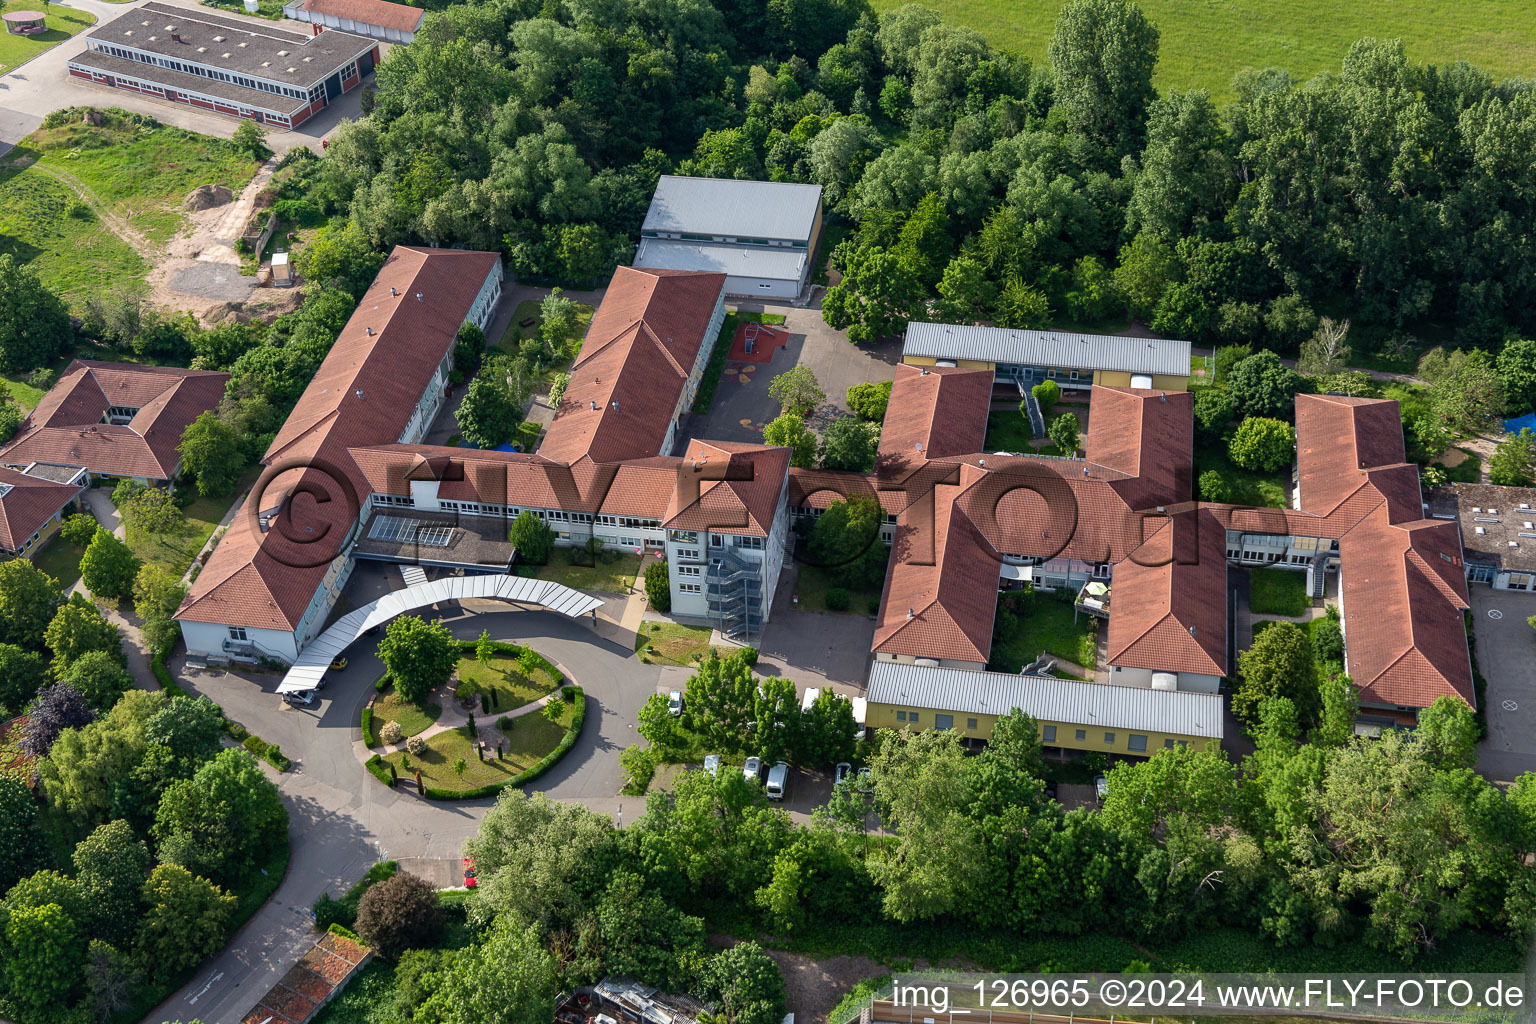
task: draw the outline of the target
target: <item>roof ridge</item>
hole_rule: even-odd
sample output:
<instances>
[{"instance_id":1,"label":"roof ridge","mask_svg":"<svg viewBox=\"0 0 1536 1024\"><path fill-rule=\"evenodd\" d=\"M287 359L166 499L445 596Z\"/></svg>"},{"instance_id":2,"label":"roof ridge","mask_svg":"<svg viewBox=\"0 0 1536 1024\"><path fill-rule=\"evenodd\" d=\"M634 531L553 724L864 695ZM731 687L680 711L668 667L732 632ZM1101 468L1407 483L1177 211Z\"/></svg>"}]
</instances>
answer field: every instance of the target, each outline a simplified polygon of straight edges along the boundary
<instances>
[{"instance_id":1,"label":"roof ridge","mask_svg":"<svg viewBox=\"0 0 1536 1024\"><path fill-rule=\"evenodd\" d=\"M297 443L320 429L322 425L337 417L340 411L339 407L327 411L325 415L316 420L286 443L280 448L270 449L262 456L260 463L270 465L272 460L294 447Z\"/></svg>"},{"instance_id":2,"label":"roof ridge","mask_svg":"<svg viewBox=\"0 0 1536 1024\"><path fill-rule=\"evenodd\" d=\"M685 379L690 375L672 354L668 346L662 341L660 336L646 318L642 317L639 321L639 325L650 338L652 344L659 349L667 361L679 375Z\"/></svg>"}]
</instances>

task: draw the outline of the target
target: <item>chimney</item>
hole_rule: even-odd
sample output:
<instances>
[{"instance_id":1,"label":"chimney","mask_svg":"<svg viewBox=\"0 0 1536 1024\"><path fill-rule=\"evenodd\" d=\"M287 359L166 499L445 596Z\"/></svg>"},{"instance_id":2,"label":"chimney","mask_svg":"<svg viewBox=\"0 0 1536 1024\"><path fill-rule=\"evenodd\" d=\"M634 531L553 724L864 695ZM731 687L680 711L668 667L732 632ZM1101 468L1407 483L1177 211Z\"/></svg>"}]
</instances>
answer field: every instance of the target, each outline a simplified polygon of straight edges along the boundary
<instances>
[{"instance_id":1,"label":"chimney","mask_svg":"<svg viewBox=\"0 0 1536 1024\"><path fill-rule=\"evenodd\" d=\"M423 296L421 292L417 292L416 295L418 302L420 302L423 300Z\"/></svg>"},{"instance_id":2,"label":"chimney","mask_svg":"<svg viewBox=\"0 0 1536 1024\"><path fill-rule=\"evenodd\" d=\"M390 291L392 297L397 296L398 292L396 287L391 286Z\"/></svg>"},{"instance_id":3,"label":"chimney","mask_svg":"<svg viewBox=\"0 0 1536 1024\"><path fill-rule=\"evenodd\" d=\"M179 31L176 31L171 33L171 41L177 43L181 42L181 37Z\"/></svg>"},{"instance_id":4,"label":"chimney","mask_svg":"<svg viewBox=\"0 0 1536 1024\"><path fill-rule=\"evenodd\" d=\"M598 406L595 400L590 402L590 409L594 411L598 409Z\"/></svg>"},{"instance_id":5,"label":"chimney","mask_svg":"<svg viewBox=\"0 0 1536 1024\"><path fill-rule=\"evenodd\" d=\"M612 402L612 407L614 411L619 411L619 403L616 401Z\"/></svg>"},{"instance_id":6,"label":"chimney","mask_svg":"<svg viewBox=\"0 0 1536 1024\"><path fill-rule=\"evenodd\" d=\"M985 458L980 458L978 461L980 467L985 468L986 464Z\"/></svg>"},{"instance_id":7,"label":"chimney","mask_svg":"<svg viewBox=\"0 0 1536 1024\"><path fill-rule=\"evenodd\" d=\"M361 400L364 398L364 393L360 388L355 391L356 396Z\"/></svg>"},{"instance_id":8,"label":"chimney","mask_svg":"<svg viewBox=\"0 0 1536 1024\"><path fill-rule=\"evenodd\" d=\"M913 608L909 607L906 614L907 619L913 619L915 616L915 611Z\"/></svg>"},{"instance_id":9,"label":"chimney","mask_svg":"<svg viewBox=\"0 0 1536 1024\"><path fill-rule=\"evenodd\" d=\"M370 337L373 336L373 330L371 326L365 327L365 331L366 335Z\"/></svg>"}]
</instances>

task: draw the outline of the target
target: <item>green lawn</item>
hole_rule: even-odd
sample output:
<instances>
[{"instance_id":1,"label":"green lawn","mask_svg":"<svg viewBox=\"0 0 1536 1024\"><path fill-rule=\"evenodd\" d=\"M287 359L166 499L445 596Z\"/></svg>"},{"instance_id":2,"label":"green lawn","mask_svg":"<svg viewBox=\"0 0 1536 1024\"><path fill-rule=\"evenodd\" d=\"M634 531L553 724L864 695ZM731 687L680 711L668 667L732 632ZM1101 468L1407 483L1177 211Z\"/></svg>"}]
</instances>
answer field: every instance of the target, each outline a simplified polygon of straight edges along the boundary
<instances>
[{"instance_id":1,"label":"green lawn","mask_svg":"<svg viewBox=\"0 0 1536 1024\"><path fill-rule=\"evenodd\" d=\"M515 657L499 653L493 656L489 666L483 665L472 655L461 657L457 667L459 682L472 681L480 686L487 695L490 711L499 714L518 708L549 693L559 684L559 680L542 668L536 669L531 677L522 672Z\"/></svg>"},{"instance_id":2,"label":"green lawn","mask_svg":"<svg viewBox=\"0 0 1536 1024\"><path fill-rule=\"evenodd\" d=\"M1033 433L1027 419L1021 411L993 411L988 417L984 446L987 451L998 451L1029 454L1033 451L1031 444Z\"/></svg>"},{"instance_id":3,"label":"green lawn","mask_svg":"<svg viewBox=\"0 0 1536 1024\"><path fill-rule=\"evenodd\" d=\"M1305 572L1273 568L1254 568L1250 574L1250 609L1253 613L1292 616L1304 615L1311 604L1311 600L1306 591Z\"/></svg>"},{"instance_id":4,"label":"green lawn","mask_svg":"<svg viewBox=\"0 0 1536 1024\"><path fill-rule=\"evenodd\" d=\"M594 556L576 548L562 548L552 551L547 566L518 566L520 573L539 579L554 581L576 589L619 594L628 593L639 571L640 557L632 553L605 550ZM568 560L569 556L594 564L578 564Z\"/></svg>"},{"instance_id":5,"label":"green lawn","mask_svg":"<svg viewBox=\"0 0 1536 1024\"><path fill-rule=\"evenodd\" d=\"M30 36L18 35L0 31L0 72L9 72L20 64L49 49L95 23L97 19L90 13L50 4L44 21L47 31ZM35 0L9 0L0 4L0 13L27 10L38 11L43 6Z\"/></svg>"},{"instance_id":6,"label":"green lawn","mask_svg":"<svg viewBox=\"0 0 1536 1024\"><path fill-rule=\"evenodd\" d=\"M438 704L430 704L424 709L419 708L395 694L392 689L387 693L375 698L373 705L373 726L376 737L385 722L394 721L400 724L404 736L410 736L422 732L440 717L443 708Z\"/></svg>"},{"instance_id":7,"label":"green lawn","mask_svg":"<svg viewBox=\"0 0 1536 1024\"><path fill-rule=\"evenodd\" d=\"M713 631L708 628L695 627L669 622L644 621L636 634L635 649L643 661L664 664L687 665L703 659L711 649L719 650L722 656L731 653L732 647L711 648L709 641ZM654 645L655 651L647 650Z\"/></svg>"},{"instance_id":8,"label":"green lawn","mask_svg":"<svg viewBox=\"0 0 1536 1024\"><path fill-rule=\"evenodd\" d=\"M64 540L56 534L39 550L34 552L30 560L39 569L58 580L59 584L65 591L69 590L80 577L79 561L83 552Z\"/></svg>"},{"instance_id":9,"label":"green lawn","mask_svg":"<svg viewBox=\"0 0 1536 1024\"><path fill-rule=\"evenodd\" d=\"M30 264L45 285L78 310L85 299L111 282L142 278L148 267L136 252L96 217L67 187L34 168L25 170L0 164L0 254L11 254L20 262ZM27 410L35 405L41 393L19 382L6 379L5 386Z\"/></svg>"},{"instance_id":10,"label":"green lawn","mask_svg":"<svg viewBox=\"0 0 1536 1024\"><path fill-rule=\"evenodd\" d=\"M255 470L249 470L229 496L213 498L198 497L183 510L183 521L179 529L167 535L146 535L130 526L125 526L125 541L140 560L157 564L178 576L187 570L235 499L254 480Z\"/></svg>"},{"instance_id":11,"label":"green lawn","mask_svg":"<svg viewBox=\"0 0 1536 1024\"><path fill-rule=\"evenodd\" d=\"M1224 500L1234 504L1278 508L1286 508L1285 475L1289 473L1288 468L1278 473L1266 474L1242 470L1232 463L1224 445L1197 447L1195 451L1195 479L1205 472L1213 469L1219 472L1226 481L1229 493Z\"/></svg>"},{"instance_id":12,"label":"green lawn","mask_svg":"<svg viewBox=\"0 0 1536 1024\"><path fill-rule=\"evenodd\" d=\"M516 766L517 771L526 770L551 752L560 742L571 723L573 705L571 701L562 699L551 702L562 710L558 721L551 721L542 709L511 718L503 730L506 744L503 757L504 762Z\"/></svg>"},{"instance_id":13,"label":"green lawn","mask_svg":"<svg viewBox=\"0 0 1536 1024\"><path fill-rule=\"evenodd\" d=\"M826 570L814 565L801 565L794 592L799 598L798 608L815 612L836 612L826 605L826 594L828 590L842 585L834 580ZM865 616L873 614L869 603L873 600L877 609L884 581L881 585L867 588L845 588L850 598L848 607L841 613Z\"/></svg>"},{"instance_id":14,"label":"green lawn","mask_svg":"<svg viewBox=\"0 0 1536 1024\"><path fill-rule=\"evenodd\" d=\"M528 299L519 303L506 329L494 347L507 355L516 356L519 342L526 337L537 337L539 329L540 300ZM542 370L540 376L548 380L554 373L568 371L578 354L594 312L593 307L578 303L576 323L562 343L561 349ZM532 317L535 322L526 328L522 327L522 321Z\"/></svg>"},{"instance_id":15,"label":"green lawn","mask_svg":"<svg viewBox=\"0 0 1536 1024\"><path fill-rule=\"evenodd\" d=\"M1282 3L1253 0L1140 0L1140 7L1161 32L1156 83L1158 90L1203 88L1220 102L1232 98L1230 83L1235 73L1247 67L1279 66L1304 79L1322 71L1337 71L1347 48L1360 37L1402 37L1410 60L1443 64L1460 59L1478 65L1498 79L1530 75L1531 54L1536 44L1536 23L1528 4L1497 0L1359 0L1351 5L1318 0L1288 0ZM951 23L976 28L996 47L1018 51L1043 66L1062 0L933 0L927 5L941 12ZM874 0L877 12L899 7L903 0Z\"/></svg>"},{"instance_id":16,"label":"green lawn","mask_svg":"<svg viewBox=\"0 0 1536 1024\"><path fill-rule=\"evenodd\" d=\"M1074 623L1074 608L1068 601L1043 593L1012 592L1000 598L994 628L993 642L989 667L1002 672L1017 672L1043 652L1075 663L1091 670L1095 666L1098 622L1093 616L1078 612Z\"/></svg>"},{"instance_id":17,"label":"green lawn","mask_svg":"<svg viewBox=\"0 0 1536 1024\"><path fill-rule=\"evenodd\" d=\"M562 712L559 722L548 721L541 710L512 718L505 733L503 757L497 760L493 743L490 739L486 760L480 761L465 727L440 732L426 739L427 751L419 756L400 751L384 756L385 763L395 765L401 776L410 777L420 767L424 786L450 790L473 789L503 781L520 773L538 762L558 745L571 721L572 703L562 700L557 703ZM454 770L455 763L461 759L465 762L462 775ZM402 763L408 758L411 767L407 769Z\"/></svg>"},{"instance_id":18,"label":"green lawn","mask_svg":"<svg viewBox=\"0 0 1536 1024\"><path fill-rule=\"evenodd\" d=\"M9 377L0 377L0 387L9 393L11 397L24 412L28 412L35 407L46 392L29 384L24 380L13 379ZM29 376L18 372L17 376Z\"/></svg>"}]
</instances>

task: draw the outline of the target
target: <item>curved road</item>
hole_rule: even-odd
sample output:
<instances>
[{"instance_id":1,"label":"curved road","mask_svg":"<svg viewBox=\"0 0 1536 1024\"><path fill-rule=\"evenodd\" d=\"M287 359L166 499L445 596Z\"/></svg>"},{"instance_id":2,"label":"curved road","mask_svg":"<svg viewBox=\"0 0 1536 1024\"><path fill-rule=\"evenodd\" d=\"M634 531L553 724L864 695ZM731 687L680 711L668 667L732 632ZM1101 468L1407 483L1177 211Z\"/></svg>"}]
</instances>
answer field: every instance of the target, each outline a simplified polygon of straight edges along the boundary
<instances>
[{"instance_id":1,"label":"curved road","mask_svg":"<svg viewBox=\"0 0 1536 1024\"><path fill-rule=\"evenodd\" d=\"M362 738L358 719L383 668L369 643L357 643L349 653L349 668L331 675L317 706L290 709L275 693L281 674L238 676L220 671L176 671L184 687L220 702L227 714L284 751L294 762L293 770L276 778L291 817L292 855L287 875L273 897L189 983L145 1017L146 1024L198 1018L207 1024L234 1024L314 941L310 907L324 890L339 894L379 858L455 859L492 800L445 803L425 801L411 792L385 788L361 767L353 747ZM460 639L475 639L484 628L497 640L527 642L562 665L587 694L587 713L579 741L554 769L526 788L631 819L643 809L643 799L621 797L617 753L635 740L634 724L640 705L658 688L659 667L641 663L629 648L597 635L587 624L544 611L509 610L478 614L450 611L444 621Z\"/></svg>"}]
</instances>

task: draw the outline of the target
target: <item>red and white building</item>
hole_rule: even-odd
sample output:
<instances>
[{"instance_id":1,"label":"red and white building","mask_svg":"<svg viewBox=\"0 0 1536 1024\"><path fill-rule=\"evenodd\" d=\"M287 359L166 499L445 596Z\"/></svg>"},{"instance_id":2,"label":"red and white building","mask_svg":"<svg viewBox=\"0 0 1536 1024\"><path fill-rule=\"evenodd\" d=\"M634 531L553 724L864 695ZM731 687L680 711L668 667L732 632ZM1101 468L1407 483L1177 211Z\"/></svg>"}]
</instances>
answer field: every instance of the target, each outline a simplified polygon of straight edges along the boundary
<instances>
[{"instance_id":1,"label":"red and white building","mask_svg":"<svg viewBox=\"0 0 1536 1024\"><path fill-rule=\"evenodd\" d=\"M76 78L283 128L297 127L372 73L380 58L379 44L372 39L337 30L311 34L283 23L207 13L152 1L92 30L86 37L86 49L67 61L68 73Z\"/></svg>"},{"instance_id":2,"label":"red and white building","mask_svg":"<svg viewBox=\"0 0 1536 1024\"><path fill-rule=\"evenodd\" d=\"M427 12L419 8L383 0L289 0L284 9L284 17L310 24L315 35L327 30L338 30L393 44L403 44L412 42Z\"/></svg>"}]
</instances>

